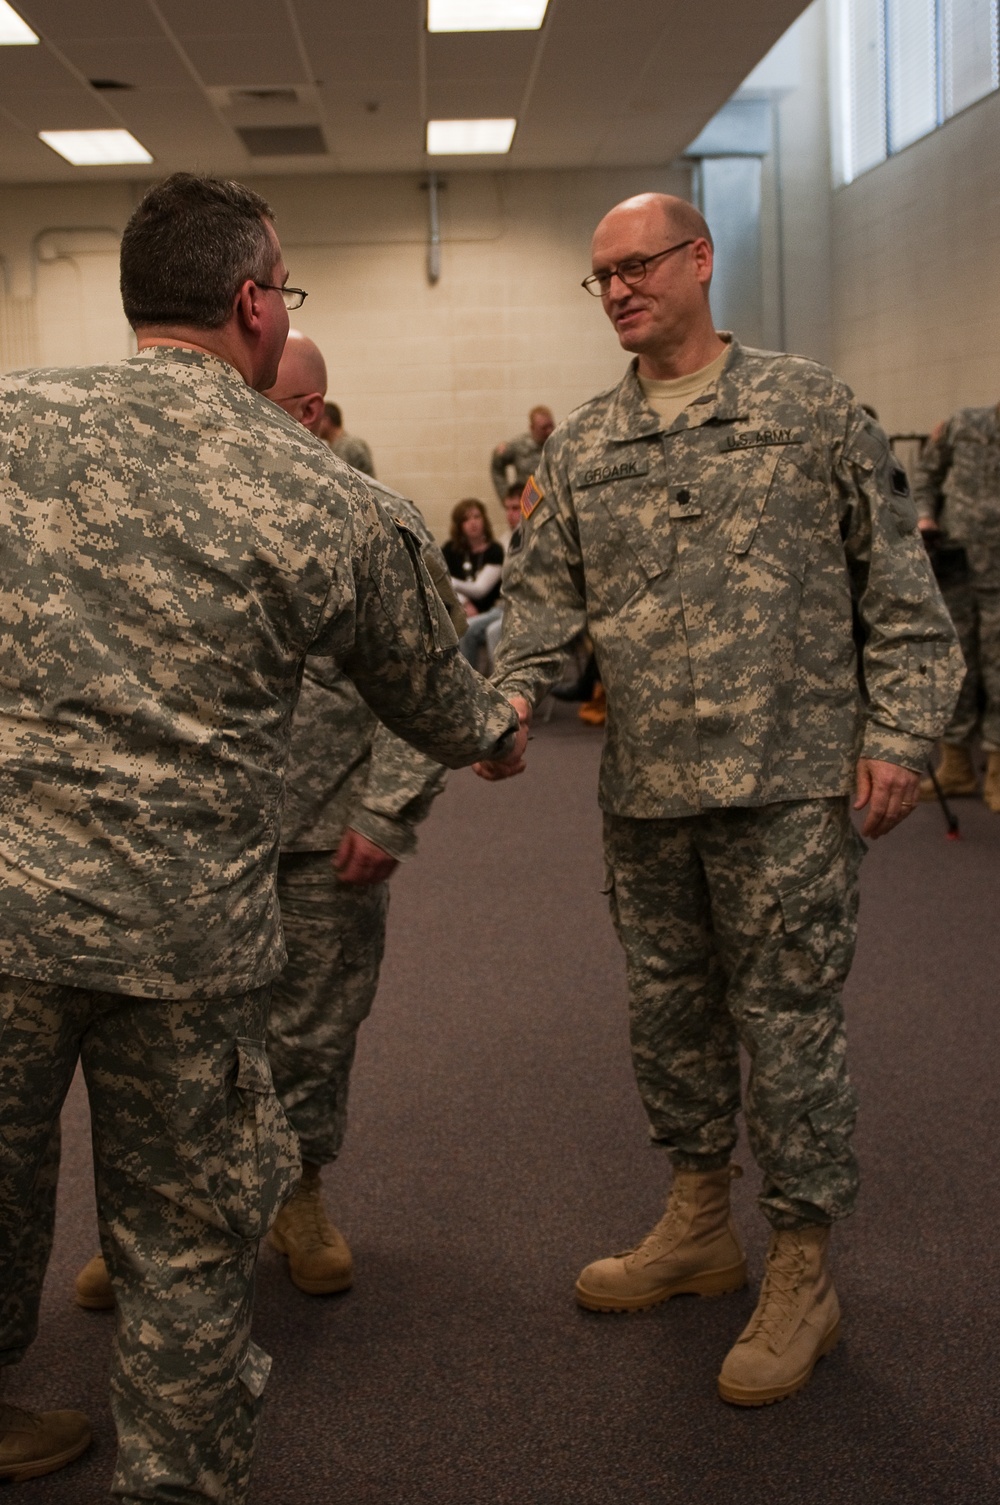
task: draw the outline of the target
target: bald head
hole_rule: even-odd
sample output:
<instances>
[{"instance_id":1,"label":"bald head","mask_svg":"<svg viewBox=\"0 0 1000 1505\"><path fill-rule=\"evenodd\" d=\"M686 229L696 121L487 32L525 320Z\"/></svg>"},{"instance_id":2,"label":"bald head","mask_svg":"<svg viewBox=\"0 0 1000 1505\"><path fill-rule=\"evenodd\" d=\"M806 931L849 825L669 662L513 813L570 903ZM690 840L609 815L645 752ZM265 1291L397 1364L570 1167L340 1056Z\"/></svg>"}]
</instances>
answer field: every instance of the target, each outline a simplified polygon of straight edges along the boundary
<instances>
[{"instance_id":1,"label":"bald head","mask_svg":"<svg viewBox=\"0 0 1000 1505\"><path fill-rule=\"evenodd\" d=\"M327 373L324 359L317 345L300 331L292 329L289 333L281 358L275 383L264 395L285 409L288 413L312 432L318 433L323 414L323 400L327 386Z\"/></svg>"},{"instance_id":2,"label":"bald head","mask_svg":"<svg viewBox=\"0 0 1000 1505\"><path fill-rule=\"evenodd\" d=\"M713 263L713 246L708 226L699 211L686 200L668 194L643 193L619 203L599 222L592 241L592 270L601 276L602 303L625 349L639 354L639 374L653 378L672 379L709 365L723 347L715 333L708 300ZM624 265L627 282L617 271Z\"/></svg>"}]
</instances>

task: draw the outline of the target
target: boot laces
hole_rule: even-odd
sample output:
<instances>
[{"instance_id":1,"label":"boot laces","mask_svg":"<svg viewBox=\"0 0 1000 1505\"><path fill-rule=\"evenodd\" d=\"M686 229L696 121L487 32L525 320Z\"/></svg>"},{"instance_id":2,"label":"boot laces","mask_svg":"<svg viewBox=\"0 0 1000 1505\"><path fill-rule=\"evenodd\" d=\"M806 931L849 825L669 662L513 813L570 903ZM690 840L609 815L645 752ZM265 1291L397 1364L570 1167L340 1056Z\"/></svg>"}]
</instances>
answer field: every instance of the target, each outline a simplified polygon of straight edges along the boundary
<instances>
[{"instance_id":1,"label":"boot laces","mask_svg":"<svg viewBox=\"0 0 1000 1505\"><path fill-rule=\"evenodd\" d=\"M334 1242L328 1233L326 1216L322 1201L319 1187L300 1187L288 1207L300 1234L315 1243L325 1245Z\"/></svg>"},{"instance_id":2,"label":"boot laces","mask_svg":"<svg viewBox=\"0 0 1000 1505\"><path fill-rule=\"evenodd\" d=\"M680 1240L687 1228L689 1219L685 1196L681 1188L675 1184L671 1190L664 1214L655 1226L635 1248L625 1253L635 1256L658 1257Z\"/></svg>"},{"instance_id":3,"label":"boot laces","mask_svg":"<svg viewBox=\"0 0 1000 1505\"><path fill-rule=\"evenodd\" d=\"M782 1244L769 1256L753 1331L770 1341L782 1335L797 1314L801 1288L801 1278L805 1268L805 1255L797 1241L794 1245Z\"/></svg>"}]
</instances>

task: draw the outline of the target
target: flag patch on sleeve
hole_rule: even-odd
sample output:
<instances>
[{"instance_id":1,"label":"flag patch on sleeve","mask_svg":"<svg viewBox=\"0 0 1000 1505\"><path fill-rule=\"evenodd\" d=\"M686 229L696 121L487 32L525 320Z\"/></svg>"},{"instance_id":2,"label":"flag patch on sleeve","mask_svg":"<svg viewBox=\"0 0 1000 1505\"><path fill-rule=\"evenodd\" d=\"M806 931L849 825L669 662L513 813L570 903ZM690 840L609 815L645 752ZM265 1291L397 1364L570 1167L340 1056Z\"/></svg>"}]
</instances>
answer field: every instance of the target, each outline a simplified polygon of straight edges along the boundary
<instances>
[{"instance_id":1,"label":"flag patch on sleeve","mask_svg":"<svg viewBox=\"0 0 1000 1505\"><path fill-rule=\"evenodd\" d=\"M539 487L533 474L526 484L521 499L521 509L522 515L525 519L529 518L542 500L545 494Z\"/></svg>"}]
</instances>

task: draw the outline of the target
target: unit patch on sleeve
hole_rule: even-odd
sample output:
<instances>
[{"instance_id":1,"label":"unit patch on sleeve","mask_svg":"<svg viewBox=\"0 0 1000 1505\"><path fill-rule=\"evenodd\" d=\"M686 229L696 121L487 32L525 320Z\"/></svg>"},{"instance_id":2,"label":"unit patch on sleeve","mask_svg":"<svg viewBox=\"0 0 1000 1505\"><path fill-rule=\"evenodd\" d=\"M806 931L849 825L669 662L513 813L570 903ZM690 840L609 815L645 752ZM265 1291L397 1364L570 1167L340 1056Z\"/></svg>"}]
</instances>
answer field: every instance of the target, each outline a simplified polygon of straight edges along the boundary
<instances>
[{"instance_id":1,"label":"unit patch on sleeve","mask_svg":"<svg viewBox=\"0 0 1000 1505\"><path fill-rule=\"evenodd\" d=\"M526 519L530 518L532 514L542 500L545 493L539 488L535 476L532 474L526 484L521 499L521 508L522 516Z\"/></svg>"}]
</instances>

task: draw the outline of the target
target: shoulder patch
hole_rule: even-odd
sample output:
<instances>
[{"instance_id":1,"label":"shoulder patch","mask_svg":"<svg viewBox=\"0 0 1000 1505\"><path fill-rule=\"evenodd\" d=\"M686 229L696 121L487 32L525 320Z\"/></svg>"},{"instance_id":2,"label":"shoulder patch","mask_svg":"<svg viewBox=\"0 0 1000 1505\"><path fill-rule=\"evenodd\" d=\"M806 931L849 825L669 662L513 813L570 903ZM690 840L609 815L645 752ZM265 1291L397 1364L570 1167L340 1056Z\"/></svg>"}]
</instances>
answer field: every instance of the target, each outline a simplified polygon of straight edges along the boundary
<instances>
[{"instance_id":1,"label":"shoulder patch","mask_svg":"<svg viewBox=\"0 0 1000 1505\"><path fill-rule=\"evenodd\" d=\"M533 474L526 484L521 499L521 514L525 519L529 519L542 500L545 494L538 484Z\"/></svg>"}]
</instances>

